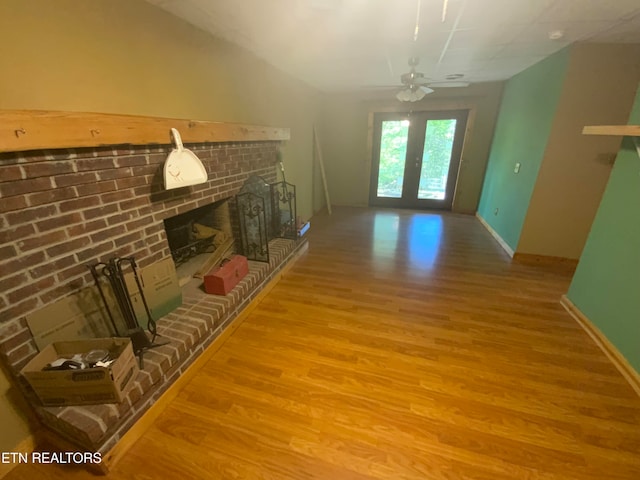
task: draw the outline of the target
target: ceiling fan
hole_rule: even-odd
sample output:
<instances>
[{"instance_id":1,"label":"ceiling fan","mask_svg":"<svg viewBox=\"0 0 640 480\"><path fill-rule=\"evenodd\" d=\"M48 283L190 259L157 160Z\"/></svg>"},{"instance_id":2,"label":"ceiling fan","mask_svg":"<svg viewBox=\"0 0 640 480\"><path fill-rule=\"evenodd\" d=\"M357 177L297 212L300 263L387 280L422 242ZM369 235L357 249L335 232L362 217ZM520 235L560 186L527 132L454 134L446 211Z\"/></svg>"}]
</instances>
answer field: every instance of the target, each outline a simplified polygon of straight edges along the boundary
<instances>
[{"instance_id":1,"label":"ceiling fan","mask_svg":"<svg viewBox=\"0 0 640 480\"><path fill-rule=\"evenodd\" d=\"M464 87L469 86L469 82L457 81L463 76L460 74L447 75L446 79L455 81L437 82L431 82L429 78L422 73L415 70L419 62L419 57L410 57L408 63L410 67L410 71L401 75L402 90L397 93L396 97L399 101L408 102L415 102L421 100L426 95L434 92L433 87L437 88L452 87Z\"/></svg>"},{"instance_id":2,"label":"ceiling fan","mask_svg":"<svg viewBox=\"0 0 640 480\"><path fill-rule=\"evenodd\" d=\"M419 62L419 57L411 57L409 60L410 71L401 75L402 90L401 90L396 94L396 98L401 101L409 102L413 102L421 100L426 95L435 91L425 85L431 80L423 75L425 74L416 71L416 67Z\"/></svg>"}]
</instances>

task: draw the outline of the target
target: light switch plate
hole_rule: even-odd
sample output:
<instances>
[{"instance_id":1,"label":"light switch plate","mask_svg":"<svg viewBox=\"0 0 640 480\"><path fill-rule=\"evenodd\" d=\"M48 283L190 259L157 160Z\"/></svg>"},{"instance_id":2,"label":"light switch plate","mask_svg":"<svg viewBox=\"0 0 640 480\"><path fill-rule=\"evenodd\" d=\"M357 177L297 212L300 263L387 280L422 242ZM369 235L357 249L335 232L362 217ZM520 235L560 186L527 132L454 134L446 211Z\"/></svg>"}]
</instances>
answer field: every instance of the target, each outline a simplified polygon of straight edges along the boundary
<instances>
[{"instance_id":1,"label":"light switch plate","mask_svg":"<svg viewBox=\"0 0 640 480\"><path fill-rule=\"evenodd\" d=\"M521 164L518 162L517 164L516 162L514 169L514 173L519 173Z\"/></svg>"}]
</instances>

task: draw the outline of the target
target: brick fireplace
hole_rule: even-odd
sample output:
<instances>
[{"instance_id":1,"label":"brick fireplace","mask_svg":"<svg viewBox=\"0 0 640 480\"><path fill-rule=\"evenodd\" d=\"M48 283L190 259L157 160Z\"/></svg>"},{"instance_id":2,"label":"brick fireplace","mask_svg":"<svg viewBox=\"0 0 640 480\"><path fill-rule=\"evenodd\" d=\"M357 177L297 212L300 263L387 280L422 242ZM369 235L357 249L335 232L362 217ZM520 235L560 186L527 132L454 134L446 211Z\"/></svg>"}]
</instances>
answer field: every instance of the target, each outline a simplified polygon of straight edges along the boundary
<instances>
[{"instance_id":1,"label":"brick fireplace","mask_svg":"<svg viewBox=\"0 0 640 480\"><path fill-rule=\"evenodd\" d=\"M24 319L25 315L92 284L92 279L85 265L112 256L135 256L141 267L171 257L162 220L208 204L233 196L250 175L257 174L270 181L276 181L275 163L279 142L247 142L240 143L203 144L192 147L209 172L209 181L202 185L167 191L162 187L162 167L171 147L138 147L92 148L0 154L0 267L0 351L10 366L18 370L37 352Z\"/></svg>"},{"instance_id":2,"label":"brick fireplace","mask_svg":"<svg viewBox=\"0 0 640 480\"><path fill-rule=\"evenodd\" d=\"M134 256L142 268L171 257L163 221L183 213L233 197L250 175L259 175L269 182L276 181L276 164L280 141L253 141L245 142L203 143L188 146L203 162L210 178L206 184L167 191L163 189L162 168L171 146L148 147L138 146L43 150L0 154L0 355L10 371L17 373L38 351L24 317L94 284L87 265L113 257ZM40 407L39 417L48 425L85 447L105 452L194 360L226 325L231 317L255 297L255 289L270 279L297 247L291 240L276 240L276 254L270 264L252 266L249 274L240 286L240 293L223 297L214 297L195 291L183 293L184 304L159 322L157 331L171 339L171 345L145 354L145 366L123 404L80 407Z\"/></svg>"}]
</instances>

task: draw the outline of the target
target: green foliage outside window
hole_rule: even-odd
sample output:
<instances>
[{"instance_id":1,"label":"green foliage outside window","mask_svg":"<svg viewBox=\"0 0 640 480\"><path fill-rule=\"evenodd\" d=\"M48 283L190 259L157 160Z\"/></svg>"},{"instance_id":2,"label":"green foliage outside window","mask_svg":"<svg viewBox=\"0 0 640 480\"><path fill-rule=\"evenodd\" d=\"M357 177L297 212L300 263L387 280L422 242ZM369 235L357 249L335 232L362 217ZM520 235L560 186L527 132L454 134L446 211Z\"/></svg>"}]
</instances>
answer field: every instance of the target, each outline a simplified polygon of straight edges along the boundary
<instances>
[{"instance_id":1,"label":"green foliage outside window","mask_svg":"<svg viewBox=\"0 0 640 480\"><path fill-rule=\"evenodd\" d=\"M378 189L378 197L385 197L400 198L402 191L409 125L409 121L383 121L382 124Z\"/></svg>"},{"instance_id":2,"label":"green foliage outside window","mask_svg":"<svg viewBox=\"0 0 640 480\"><path fill-rule=\"evenodd\" d=\"M429 198L444 199L445 195L446 180L448 175L456 123L456 119L447 119L443 120L429 120L427 124L419 189L419 198Z\"/></svg>"},{"instance_id":3,"label":"green foliage outside window","mask_svg":"<svg viewBox=\"0 0 640 480\"><path fill-rule=\"evenodd\" d=\"M427 125L420 177L419 198L430 198L443 199L445 194L446 179L448 174L456 123L455 119L429 120ZM379 175L377 196L382 197L401 198L402 190L406 158L409 122L405 120L382 122Z\"/></svg>"}]
</instances>

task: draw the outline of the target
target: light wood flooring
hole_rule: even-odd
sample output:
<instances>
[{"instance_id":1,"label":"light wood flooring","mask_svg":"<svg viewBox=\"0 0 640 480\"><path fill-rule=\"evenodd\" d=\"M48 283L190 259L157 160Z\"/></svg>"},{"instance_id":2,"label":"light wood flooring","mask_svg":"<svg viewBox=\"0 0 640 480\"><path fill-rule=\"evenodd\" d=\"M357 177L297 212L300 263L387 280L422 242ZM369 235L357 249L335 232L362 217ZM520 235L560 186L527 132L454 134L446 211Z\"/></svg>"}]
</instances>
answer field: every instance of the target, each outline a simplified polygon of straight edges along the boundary
<instances>
[{"instance_id":1,"label":"light wood flooring","mask_svg":"<svg viewBox=\"0 0 640 480\"><path fill-rule=\"evenodd\" d=\"M464 479L640 479L640 399L609 361L558 302L570 285L571 271L513 264L475 217L390 210L336 209L333 215L313 218L309 249L116 466L108 478L120 479L409 480ZM83 469L19 466L7 478L13 480L91 478Z\"/></svg>"}]
</instances>

